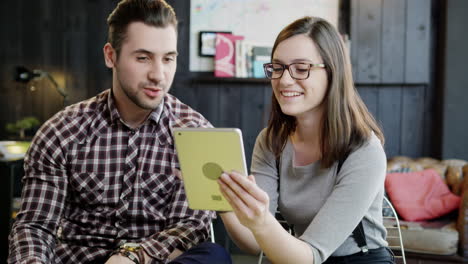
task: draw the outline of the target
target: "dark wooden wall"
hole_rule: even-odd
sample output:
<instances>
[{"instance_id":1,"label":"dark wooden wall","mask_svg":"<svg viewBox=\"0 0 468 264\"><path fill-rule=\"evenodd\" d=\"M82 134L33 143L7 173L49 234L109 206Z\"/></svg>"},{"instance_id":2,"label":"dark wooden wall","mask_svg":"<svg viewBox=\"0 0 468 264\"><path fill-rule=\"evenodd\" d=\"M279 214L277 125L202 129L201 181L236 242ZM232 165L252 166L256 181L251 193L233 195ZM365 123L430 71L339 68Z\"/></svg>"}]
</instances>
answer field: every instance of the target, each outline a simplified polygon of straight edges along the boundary
<instances>
[{"instance_id":1,"label":"dark wooden wall","mask_svg":"<svg viewBox=\"0 0 468 264\"><path fill-rule=\"evenodd\" d=\"M40 69L50 72L60 85L66 89L70 96L67 105L87 98L110 86L110 74L104 66L101 50L106 38L106 28L105 19L118 1L104 0L85 0L73 1L51 0L30 1L24 0L1 0L0 5L0 30L2 38L0 45L0 138L9 138L4 129L6 123L14 121L26 116L35 116L43 122L62 108L62 99L49 81L45 79L27 84L21 84L13 82L13 71L16 65L22 65L32 69ZM36 87L33 92L30 87Z\"/></svg>"},{"instance_id":2,"label":"dark wooden wall","mask_svg":"<svg viewBox=\"0 0 468 264\"><path fill-rule=\"evenodd\" d=\"M415 157L423 155L437 156L436 149L439 140L434 139L433 132L437 127L433 120L437 114L434 109L435 101L434 75L432 71L435 52L435 44L436 32L432 24L437 22L437 16L431 12L438 10L432 8L431 1L423 0L352 0L351 5L351 54L355 79L359 92L370 110L383 127L386 138L386 147L387 156L404 155Z\"/></svg>"},{"instance_id":3,"label":"dark wooden wall","mask_svg":"<svg viewBox=\"0 0 468 264\"><path fill-rule=\"evenodd\" d=\"M447 158L458 158L468 160L468 142L467 138L468 124L468 113L467 109L468 95L468 73L466 65L468 60L468 36L466 33L468 22L467 11L468 13L468 1L464 0L452 0L446 1L447 7L447 21L443 28L447 31L443 39L446 48L441 65L446 65L442 69L444 77L440 82L444 88L442 96L444 101L443 108L443 127L442 140L443 144L442 153L442 157Z\"/></svg>"},{"instance_id":4,"label":"dark wooden wall","mask_svg":"<svg viewBox=\"0 0 468 264\"><path fill-rule=\"evenodd\" d=\"M436 156L437 143L432 132L437 125L434 120L435 91L433 66L436 31L432 24L437 22L433 14L432 1L422 0L352 0L349 5L350 19L351 51L358 90L371 111L382 125L387 139L386 150L388 156L401 155L417 156L426 155ZM31 1L21 0L2 0L0 4L0 30L2 38L0 45L0 138L8 138L4 128L5 124L27 115L36 115L42 122L61 109L61 98L46 79L35 82L36 91L30 91L30 85L19 84L12 81L12 72L15 65L24 65L31 68L39 68L49 71L70 94L68 104L80 101L110 87L110 73L105 67L101 51L106 39L106 18L118 0L88 0L72 1L50 0ZM180 21L179 32L179 60L178 69L172 90L173 94L205 115L215 126L240 127L243 131L248 161L257 134L265 126L268 116L271 92L269 82L230 82L205 78L208 73L192 73L188 71L189 45L190 1L169 0L176 10Z\"/></svg>"}]
</instances>

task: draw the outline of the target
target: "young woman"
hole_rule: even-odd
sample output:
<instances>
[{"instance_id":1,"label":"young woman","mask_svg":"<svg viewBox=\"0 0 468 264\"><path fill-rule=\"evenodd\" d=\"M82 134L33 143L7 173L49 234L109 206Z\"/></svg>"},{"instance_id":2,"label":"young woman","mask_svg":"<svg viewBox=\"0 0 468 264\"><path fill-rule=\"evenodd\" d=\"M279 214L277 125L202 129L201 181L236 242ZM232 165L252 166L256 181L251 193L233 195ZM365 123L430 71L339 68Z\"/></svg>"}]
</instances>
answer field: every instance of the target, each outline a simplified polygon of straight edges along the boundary
<instances>
[{"instance_id":1,"label":"young woman","mask_svg":"<svg viewBox=\"0 0 468 264\"><path fill-rule=\"evenodd\" d=\"M384 141L383 134L359 96L354 86L349 56L336 29L325 20L313 17L305 17L290 24L279 33L272 50L272 62L264 65L266 75L271 81L273 90L272 109L268 126L258 135L252 159L251 174L247 177L236 172L225 172L218 181L222 192L233 208L234 212L220 213L230 235L239 247L252 253L257 253L261 250L274 263L341 263L346 258L347 263L393 263L393 254L388 250L385 238L386 232L382 222L382 206L386 165L386 157L382 146ZM277 209L294 229L295 235L288 234L273 216Z\"/></svg>"}]
</instances>

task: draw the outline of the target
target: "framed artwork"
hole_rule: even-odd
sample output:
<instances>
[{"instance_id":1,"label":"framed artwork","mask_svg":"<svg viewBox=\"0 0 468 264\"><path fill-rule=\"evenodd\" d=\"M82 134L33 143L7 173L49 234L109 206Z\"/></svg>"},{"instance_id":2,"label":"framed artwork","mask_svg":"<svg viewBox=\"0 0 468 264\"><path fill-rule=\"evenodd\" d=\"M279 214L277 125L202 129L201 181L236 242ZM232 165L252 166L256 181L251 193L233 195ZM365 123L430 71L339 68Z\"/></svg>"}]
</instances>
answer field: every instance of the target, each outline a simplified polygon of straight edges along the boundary
<instances>
[{"instance_id":1,"label":"framed artwork","mask_svg":"<svg viewBox=\"0 0 468 264\"><path fill-rule=\"evenodd\" d=\"M214 57L216 52L216 34L219 33L225 33L229 34L232 32L220 31L200 31L199 34L199 56L204 57Z\"/></svg>"}]
</instances>

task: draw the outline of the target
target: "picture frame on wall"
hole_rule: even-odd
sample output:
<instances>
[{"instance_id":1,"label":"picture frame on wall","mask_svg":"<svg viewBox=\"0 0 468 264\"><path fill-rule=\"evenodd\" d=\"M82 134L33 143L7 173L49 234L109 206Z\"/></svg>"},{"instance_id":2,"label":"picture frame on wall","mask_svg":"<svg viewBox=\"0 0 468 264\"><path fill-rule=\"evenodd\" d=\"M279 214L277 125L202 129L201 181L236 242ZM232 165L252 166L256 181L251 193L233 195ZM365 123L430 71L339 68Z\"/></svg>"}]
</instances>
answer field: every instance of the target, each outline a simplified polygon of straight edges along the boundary
<instances>
[{"instance_id":1,"label":"picture frame on wall","mask_svg":"<svg viewBox=\"0 0 468 264\"><path fill-rule=\"evenodd\" d=\"M223 33L230 34L233 32L223 31L200 31L199 34L199 56L202 57L214 57L216 52L216 34L219 33Z\"/></svg>"}]
</instances>

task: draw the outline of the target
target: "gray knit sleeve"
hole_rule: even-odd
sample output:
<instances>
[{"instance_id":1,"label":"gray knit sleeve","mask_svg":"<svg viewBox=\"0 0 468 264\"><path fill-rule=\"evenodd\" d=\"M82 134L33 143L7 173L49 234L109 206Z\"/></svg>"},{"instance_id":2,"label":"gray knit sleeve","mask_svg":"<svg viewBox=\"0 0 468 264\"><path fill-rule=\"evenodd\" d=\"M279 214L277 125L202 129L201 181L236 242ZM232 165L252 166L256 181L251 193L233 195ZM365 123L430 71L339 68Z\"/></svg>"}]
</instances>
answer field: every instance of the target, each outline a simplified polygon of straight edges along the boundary
<instances>
[{"instance_id":1,"label":"gray knit sleeve","mask_svg":"<svg viewBox=\"0 0 468 264\"><path fill-rule=\"evenodd\" d=\"M268 149L266 142L266 129L263 129L257 137L255 145L252 156L251 168L251 172L254 176L257 183L259 187L265 191L268 195L270 199L270 211L273 215L277 209L278 201L278 175L276 165L276 160L273 153Z\"/></svg>"}]
</instances>

